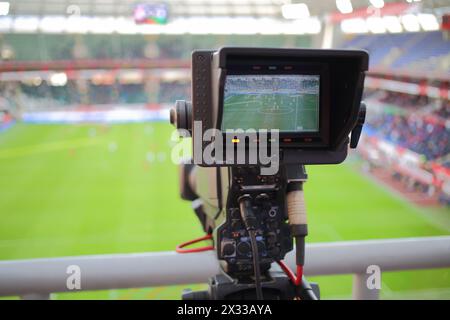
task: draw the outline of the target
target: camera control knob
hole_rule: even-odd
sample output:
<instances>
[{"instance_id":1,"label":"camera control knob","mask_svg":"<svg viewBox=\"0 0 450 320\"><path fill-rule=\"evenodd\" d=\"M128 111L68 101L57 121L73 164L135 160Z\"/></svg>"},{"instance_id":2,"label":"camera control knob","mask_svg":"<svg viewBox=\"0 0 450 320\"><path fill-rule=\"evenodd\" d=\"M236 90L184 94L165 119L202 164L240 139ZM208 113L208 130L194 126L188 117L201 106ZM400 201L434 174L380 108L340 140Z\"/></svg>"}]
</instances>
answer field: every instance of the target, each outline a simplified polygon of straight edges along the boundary
<instances>
[{"instance_id":1,"label":"camera control knob","mask_svg":"<svg viewBox=\"0 0 450 320\"><path fill-rule=\"evenodd\" d=\"M277 214L277 210L275 208L271 208L270 210L269 208L268 214L270 218L274 218Z\"/></svg>"},{"instance_id":2,"label":"camera control knob","mask_svg":"<svg viewBox=\"0 0 450 320\"><path fill-rule=\"evenodd\" d=\"M240 242L237 246L237 250L238 254L245 256L249 256L249 255L251 252L251 247L250 243L245 241L246 242Z\"/></svg>"},{"instance_id":3,"label":"camera control knob","mask_svg":"<svg viewBox=\"0 0 450 320\"><path fill-rule=\"evenodd\" d=\"M222 248L222 252L223 256L231 256L235 254L236 249L234 243L226 243Z\"/></svg>"},{"instance_id":4,"label":"camera control knob","mask_svg":"<svg viewBox=\"0 0 450 320\"><path fill-rule=\"evenodd\" d=\"M257 246L258 252L260 256L265 256L265 253L266 247L263 241L257 241Z\"/></svg>"}]
</instances>

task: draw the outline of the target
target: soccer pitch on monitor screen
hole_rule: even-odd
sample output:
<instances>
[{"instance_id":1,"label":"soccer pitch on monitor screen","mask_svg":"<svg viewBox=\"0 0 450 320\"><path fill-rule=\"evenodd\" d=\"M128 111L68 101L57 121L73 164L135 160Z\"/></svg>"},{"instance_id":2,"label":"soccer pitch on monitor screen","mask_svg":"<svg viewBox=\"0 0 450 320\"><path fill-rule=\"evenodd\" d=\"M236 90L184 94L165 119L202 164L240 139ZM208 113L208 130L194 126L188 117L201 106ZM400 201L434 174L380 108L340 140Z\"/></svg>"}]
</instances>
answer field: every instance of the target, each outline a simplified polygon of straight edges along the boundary
<instances>
[{"instance_id":1,"label":"soccer pitch on monitor screen","mask_svg":"<svg viewBox=\"0 0 450 320\"><path fill-rule=\"evenodd\" d=\"M177 244L202 235L201 227L189 203L181 200L178 193L178 170L170 160L172 127L164 123L145 123L116 125L37 125L17 124L0 135L0 260L97 254L126 253L173 250ZM425 209L414 206L385 187L374 182L360 173L354 163L334 166L312 166L307 168L309 179L305 186L306 203L309 214L309 231L308 242L315 242L444 235L450 234L450 212L446 209ZM450 298L450 269L382 273L382 298ZM182 286L72 293L54 293L54 299L179 299L183 288L199 289L205 285L198 284L191 286ZM322 298L351 298L352 275L309 278L320 283Z\"/></svg>"},{"instance_id":2,"label":"soccer pitch on monitor screen","mask_svg":"<svg viewBox=\"0 0 450 320\"><path fill-rule=\"evenodd\" d=\"M313 132L318 131L319 123L319 96L312 94L298 94L294 95L276 94L267 94L249 95L242 94L229 96L224 102L224 107L222 129L253 129L257 130L264 129L277 129L281 131L290 131Z\"/></svg>"},{"instance_id":3,"label":"soccer pitch on monitor screen","mask_svg":"<svg viewBox=\"0 0 450 320\"><path fill-rule=\"evenodd\" d=\"M317 132L319 128L319 97L320 77L316 75L293 75L228 75L225 82L225 96L223 105L222 130L232 129L252 129L256 130L267 129L276 129L287 132Z\"/></svg>"}]
</instances>

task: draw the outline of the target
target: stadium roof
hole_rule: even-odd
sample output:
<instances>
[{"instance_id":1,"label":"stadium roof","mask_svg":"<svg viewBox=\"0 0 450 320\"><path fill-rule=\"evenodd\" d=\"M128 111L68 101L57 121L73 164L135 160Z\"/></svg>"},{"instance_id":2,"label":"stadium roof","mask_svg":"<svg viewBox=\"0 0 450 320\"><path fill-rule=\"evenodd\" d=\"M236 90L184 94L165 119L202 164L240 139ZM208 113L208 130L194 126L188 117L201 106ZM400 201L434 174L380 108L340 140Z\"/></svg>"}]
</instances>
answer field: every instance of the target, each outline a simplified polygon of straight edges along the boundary
<instances>
[{"instance_id":1,"label":"stadium roof","mask_svg":"<svg viewBox=\"0 0 450 320\"><path fill-rule=\"evenodd\" d=\"M303 3L307 5L309 12L311 16L321 16L329 13L338 12L337 2L349 2L349 0L326 0L322 1L314 0L303 0L299 1L281 0L167 0L163 1L129 0L21 0L19 1L10 1L9 14L18 16L23 15L35 15L39 16L52 15L61 15L73 13L76 11L82 15L93 16L131 16L135 5L139 3L147 3L151 2L160 3L168 3L171 17L208 16L249 16L282 17L282 5L288 3ZM383 3L383 0L351 0L351 6L353 10L370 7L373 3ZM449 4L447 0L441 0L427 1L422 2L425 7L432 8L442 7ZM405 3L410 2L410 3L421 0L384 0L384 3L401 2Z\"/></svg>"},{"instance_id":2,"label":"stadium roof","mask_svg":"<svg viewBox=\"0 0 450 320\"><path fill-rule=\"evenodd\" d=\"M378 33L426 30L427 31L438 30L440 17L445 13L450 13L450 7L447 0L299 0L303 2L291 0L165 0L30 0L10 1L0 0L0 32L31 33L35 32L52 33L101 33L138 34L291 34L299 35L308 34L319 34L327 24L341 24L341 30L345 33ZM156 4L166 4L168 9L151 7L151 3ZM146 4L137 8L141 4Z\"/></svg>"}]
</instances>

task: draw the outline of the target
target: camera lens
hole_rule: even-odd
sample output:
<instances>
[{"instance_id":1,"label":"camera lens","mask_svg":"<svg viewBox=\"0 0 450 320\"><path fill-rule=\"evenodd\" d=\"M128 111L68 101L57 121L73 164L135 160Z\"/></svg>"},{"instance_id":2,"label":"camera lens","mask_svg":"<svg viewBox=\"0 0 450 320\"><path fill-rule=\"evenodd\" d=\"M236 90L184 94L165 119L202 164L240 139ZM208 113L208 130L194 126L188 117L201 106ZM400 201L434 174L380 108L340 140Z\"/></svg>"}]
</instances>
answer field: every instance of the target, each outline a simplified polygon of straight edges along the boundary
<instances>
[{"instance_id":1,"label":"camera lens","mask_svg":"<svg viewBox=\"0 0 450 320\"><path fill-rule=\"evenodd\" d=\"M192 107L191 103L183 100L177 100L174 107L170 111L170 123L179 129L191 130L192 112Z\"/></svg>"}]
</instances>

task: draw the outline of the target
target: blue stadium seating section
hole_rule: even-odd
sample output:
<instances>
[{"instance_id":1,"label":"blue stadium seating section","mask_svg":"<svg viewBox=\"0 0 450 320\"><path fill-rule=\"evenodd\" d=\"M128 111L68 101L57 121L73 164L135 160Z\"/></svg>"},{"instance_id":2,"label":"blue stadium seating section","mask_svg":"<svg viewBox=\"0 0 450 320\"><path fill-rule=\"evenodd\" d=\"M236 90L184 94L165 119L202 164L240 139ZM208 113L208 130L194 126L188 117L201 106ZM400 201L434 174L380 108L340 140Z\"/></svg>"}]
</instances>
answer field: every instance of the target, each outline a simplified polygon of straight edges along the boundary
<instances>
[{"instance_id":1,"label":"blue stadium seating section","mask_svg":"<svg viewBox=\"0 0 450 320\"><path fill-rule=\"evenodd\" d=\"M450 73L450 63L448 63L450 56L450 40L446 40L440 31L434 32L409 33L393 34L367 35L358 35L343 43L342 48L355 48L367 50L370 54L370 67L375 67L382 66L393 69L401 69L414 68L439 71L447 73ZM398 54L394 53L391 58L386 60L396 49Z\"/></svg>"}]
</instances>

